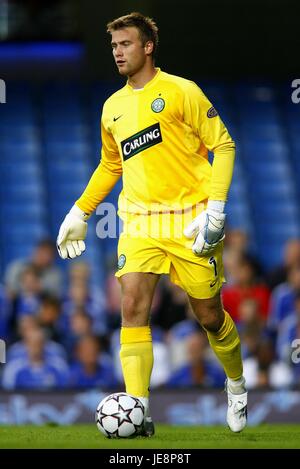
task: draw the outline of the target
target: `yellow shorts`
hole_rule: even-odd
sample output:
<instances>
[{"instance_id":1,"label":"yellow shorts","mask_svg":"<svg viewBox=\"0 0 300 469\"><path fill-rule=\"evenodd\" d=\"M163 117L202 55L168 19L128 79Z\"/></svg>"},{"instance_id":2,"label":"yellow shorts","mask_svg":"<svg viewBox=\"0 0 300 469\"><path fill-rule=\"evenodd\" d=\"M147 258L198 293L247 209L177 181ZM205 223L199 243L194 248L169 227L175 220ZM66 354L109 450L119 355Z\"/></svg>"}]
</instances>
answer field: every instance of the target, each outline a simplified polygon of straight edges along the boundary
<instances>
[{"instance_id":1,"label":"yellow shorts","mask_svg":"<svg viewBox=\"0 0 300 469\"><path fill-rule=\"evenodd\" d=\"M223 243L220 243L211 255L204 257L196 256L192 251L193 240L187 239L183 234L183 229L192 218L188 220L181 215L174 214L129 215L124 223L124 229L120 236L118 247L118 270L115 275L119 277L127 273L138 272L161 274L169 274L171 281L179 286L192 297L202 299L214 297L220 289L225 279L222 259Z\"/></svg>"}]
</instances>

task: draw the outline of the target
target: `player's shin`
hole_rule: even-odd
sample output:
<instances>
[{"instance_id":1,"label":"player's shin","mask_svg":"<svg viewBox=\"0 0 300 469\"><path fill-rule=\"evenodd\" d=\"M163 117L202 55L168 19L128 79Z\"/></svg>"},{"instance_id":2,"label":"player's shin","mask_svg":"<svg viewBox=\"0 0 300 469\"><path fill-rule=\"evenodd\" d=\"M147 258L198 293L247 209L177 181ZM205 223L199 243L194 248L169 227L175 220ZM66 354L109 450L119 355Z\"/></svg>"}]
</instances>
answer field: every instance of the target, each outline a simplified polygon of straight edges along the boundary
<instances>
[{"instance_id":1,"label":"player's shin","mask_svg":"<svg viewBox=\"0 0 300 469\"><path fill-rule=\"evenodd\" d=\"M148 404L150 380L153 366L153 352L151 331L150 326L145 326L141 327L122 327L120 339L121 344L120 357L125 384L126 388L126 392L136 397L142 398L142 402L146 408Z\"/></svg>"},{"instance_id":2,"label":"player's shin","mask_svg":"<svg viewBox=\"0 0 300 469\"><path fill-rule=\"evenodd\" d=\"M222 365L228 378L235 381L240 379L242 377L243 369L241 354L241 349L239 336L234 322L228 313L224 310L225 316L223 324L217 332L207 331L207 335L211 346Z\"/></svg>"},{"instance_id":3,"label":"player's shin","mask_svg":"<svg viewBox=\"0 0 300 469\"><path fill-rule=\"evenodd\" d=\"M234 432L240 432L245 428L247 421L247 391L245 387L245 381L242 374L243 372L241 353L240 341L236 327L232 319L226 311L222 327L216 332L207 332L209 341L213 349L223 366L227 377L225 385L227 393L228 404L227 415L227 423L230 429Z\"/></svg>"},{"instance_id":4,"label":"player's shin","mask_svg":"<svg viewBox=\"0 0 300 469\"><path fill-rule=\"evenodd\" d=\"M152 436L154 433L154 426L149 411L149 390L151 374L153 366L153 351L151 331L150 326L144 326L142 327L122 327L120 340L121 344L120 356L123 374L127 393L139 398L143 404L145 409L145 415L144 426L142 436Z\"/></svg>"}]
</instances>

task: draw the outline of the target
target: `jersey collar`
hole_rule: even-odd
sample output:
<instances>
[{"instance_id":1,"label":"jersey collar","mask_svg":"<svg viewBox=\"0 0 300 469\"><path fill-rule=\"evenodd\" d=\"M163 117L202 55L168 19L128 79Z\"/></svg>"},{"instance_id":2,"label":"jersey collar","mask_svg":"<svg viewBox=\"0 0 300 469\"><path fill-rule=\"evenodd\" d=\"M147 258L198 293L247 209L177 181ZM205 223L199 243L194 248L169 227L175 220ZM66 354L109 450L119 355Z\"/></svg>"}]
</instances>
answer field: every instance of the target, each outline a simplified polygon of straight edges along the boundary
<instances>
[{"instance_id":1,"label":"jersey collar","mask_svg":"<svg viewBox=\"0 0 300 469\"><path fill-rule=\"evenodd\" d=\"M135 89L131 88L133 87L129 85L127 80L127 87L130 91L135 92L141 92L151 87L156 83L159 78L161 73L161 69L159 67L155 67L156 73L152 79L148 82L147 82L143 88Z\"/></svg>"}]
</instances>

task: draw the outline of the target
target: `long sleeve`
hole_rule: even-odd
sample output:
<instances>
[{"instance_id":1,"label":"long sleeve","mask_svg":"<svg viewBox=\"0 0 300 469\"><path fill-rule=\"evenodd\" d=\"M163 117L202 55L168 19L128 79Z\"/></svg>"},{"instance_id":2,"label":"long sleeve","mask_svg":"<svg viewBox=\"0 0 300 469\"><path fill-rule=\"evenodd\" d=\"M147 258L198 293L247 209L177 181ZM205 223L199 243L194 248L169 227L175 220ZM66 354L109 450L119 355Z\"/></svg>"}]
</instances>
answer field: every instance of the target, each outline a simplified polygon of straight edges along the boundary
<instances>
[{"instance_id":1,"label":"long sleeve","mask_svg":"<svg viewBox=\"0 0 300 469\"><path fill-rule=\"evenodd\" d=\"M101 135L102 139L101 162L94 172L86 188L79 199L75 203L80 209L89 214L93 212L96 208L110 192L121 176L122 174L122 164L117 145L114 140L110 132L104 127L103 122L101 122Z\"/></svg>"},{"instance_id":2,"label":"long sleeve","mask_svg":"<svg viewBox=\"0 0 300 469\"><path fill-rule=\"evenodd\" d=\"M235 144L218 114L215 109L197 85L191 82L190 86L186 95L184 106L184 112L186 121L191 125L194 131L199 137L207 149L215 154L212 165L212 172L209 199L214 200L226 201L233 174L235 155Z\"/></svg>"}]
</instances>

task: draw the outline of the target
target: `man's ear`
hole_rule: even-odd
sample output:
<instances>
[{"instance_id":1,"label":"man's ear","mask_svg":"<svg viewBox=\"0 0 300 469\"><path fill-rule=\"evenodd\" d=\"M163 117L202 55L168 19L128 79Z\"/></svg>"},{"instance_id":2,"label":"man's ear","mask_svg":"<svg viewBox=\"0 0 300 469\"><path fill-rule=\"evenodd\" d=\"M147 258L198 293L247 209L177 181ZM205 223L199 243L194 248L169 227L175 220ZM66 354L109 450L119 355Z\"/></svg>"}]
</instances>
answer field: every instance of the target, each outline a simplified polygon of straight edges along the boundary
<instances>
[{"instance_id":1,"label":"man's ear","mask_svg":"<svg viewBox=\"0 0 300 469\"><path fill-rule=\"evenodd\" d=\"M151 41L147 41L144 47L145 49L145 51L147 55L151 55L153 52L153 42Z\"/></svg>"}]
</instances>

